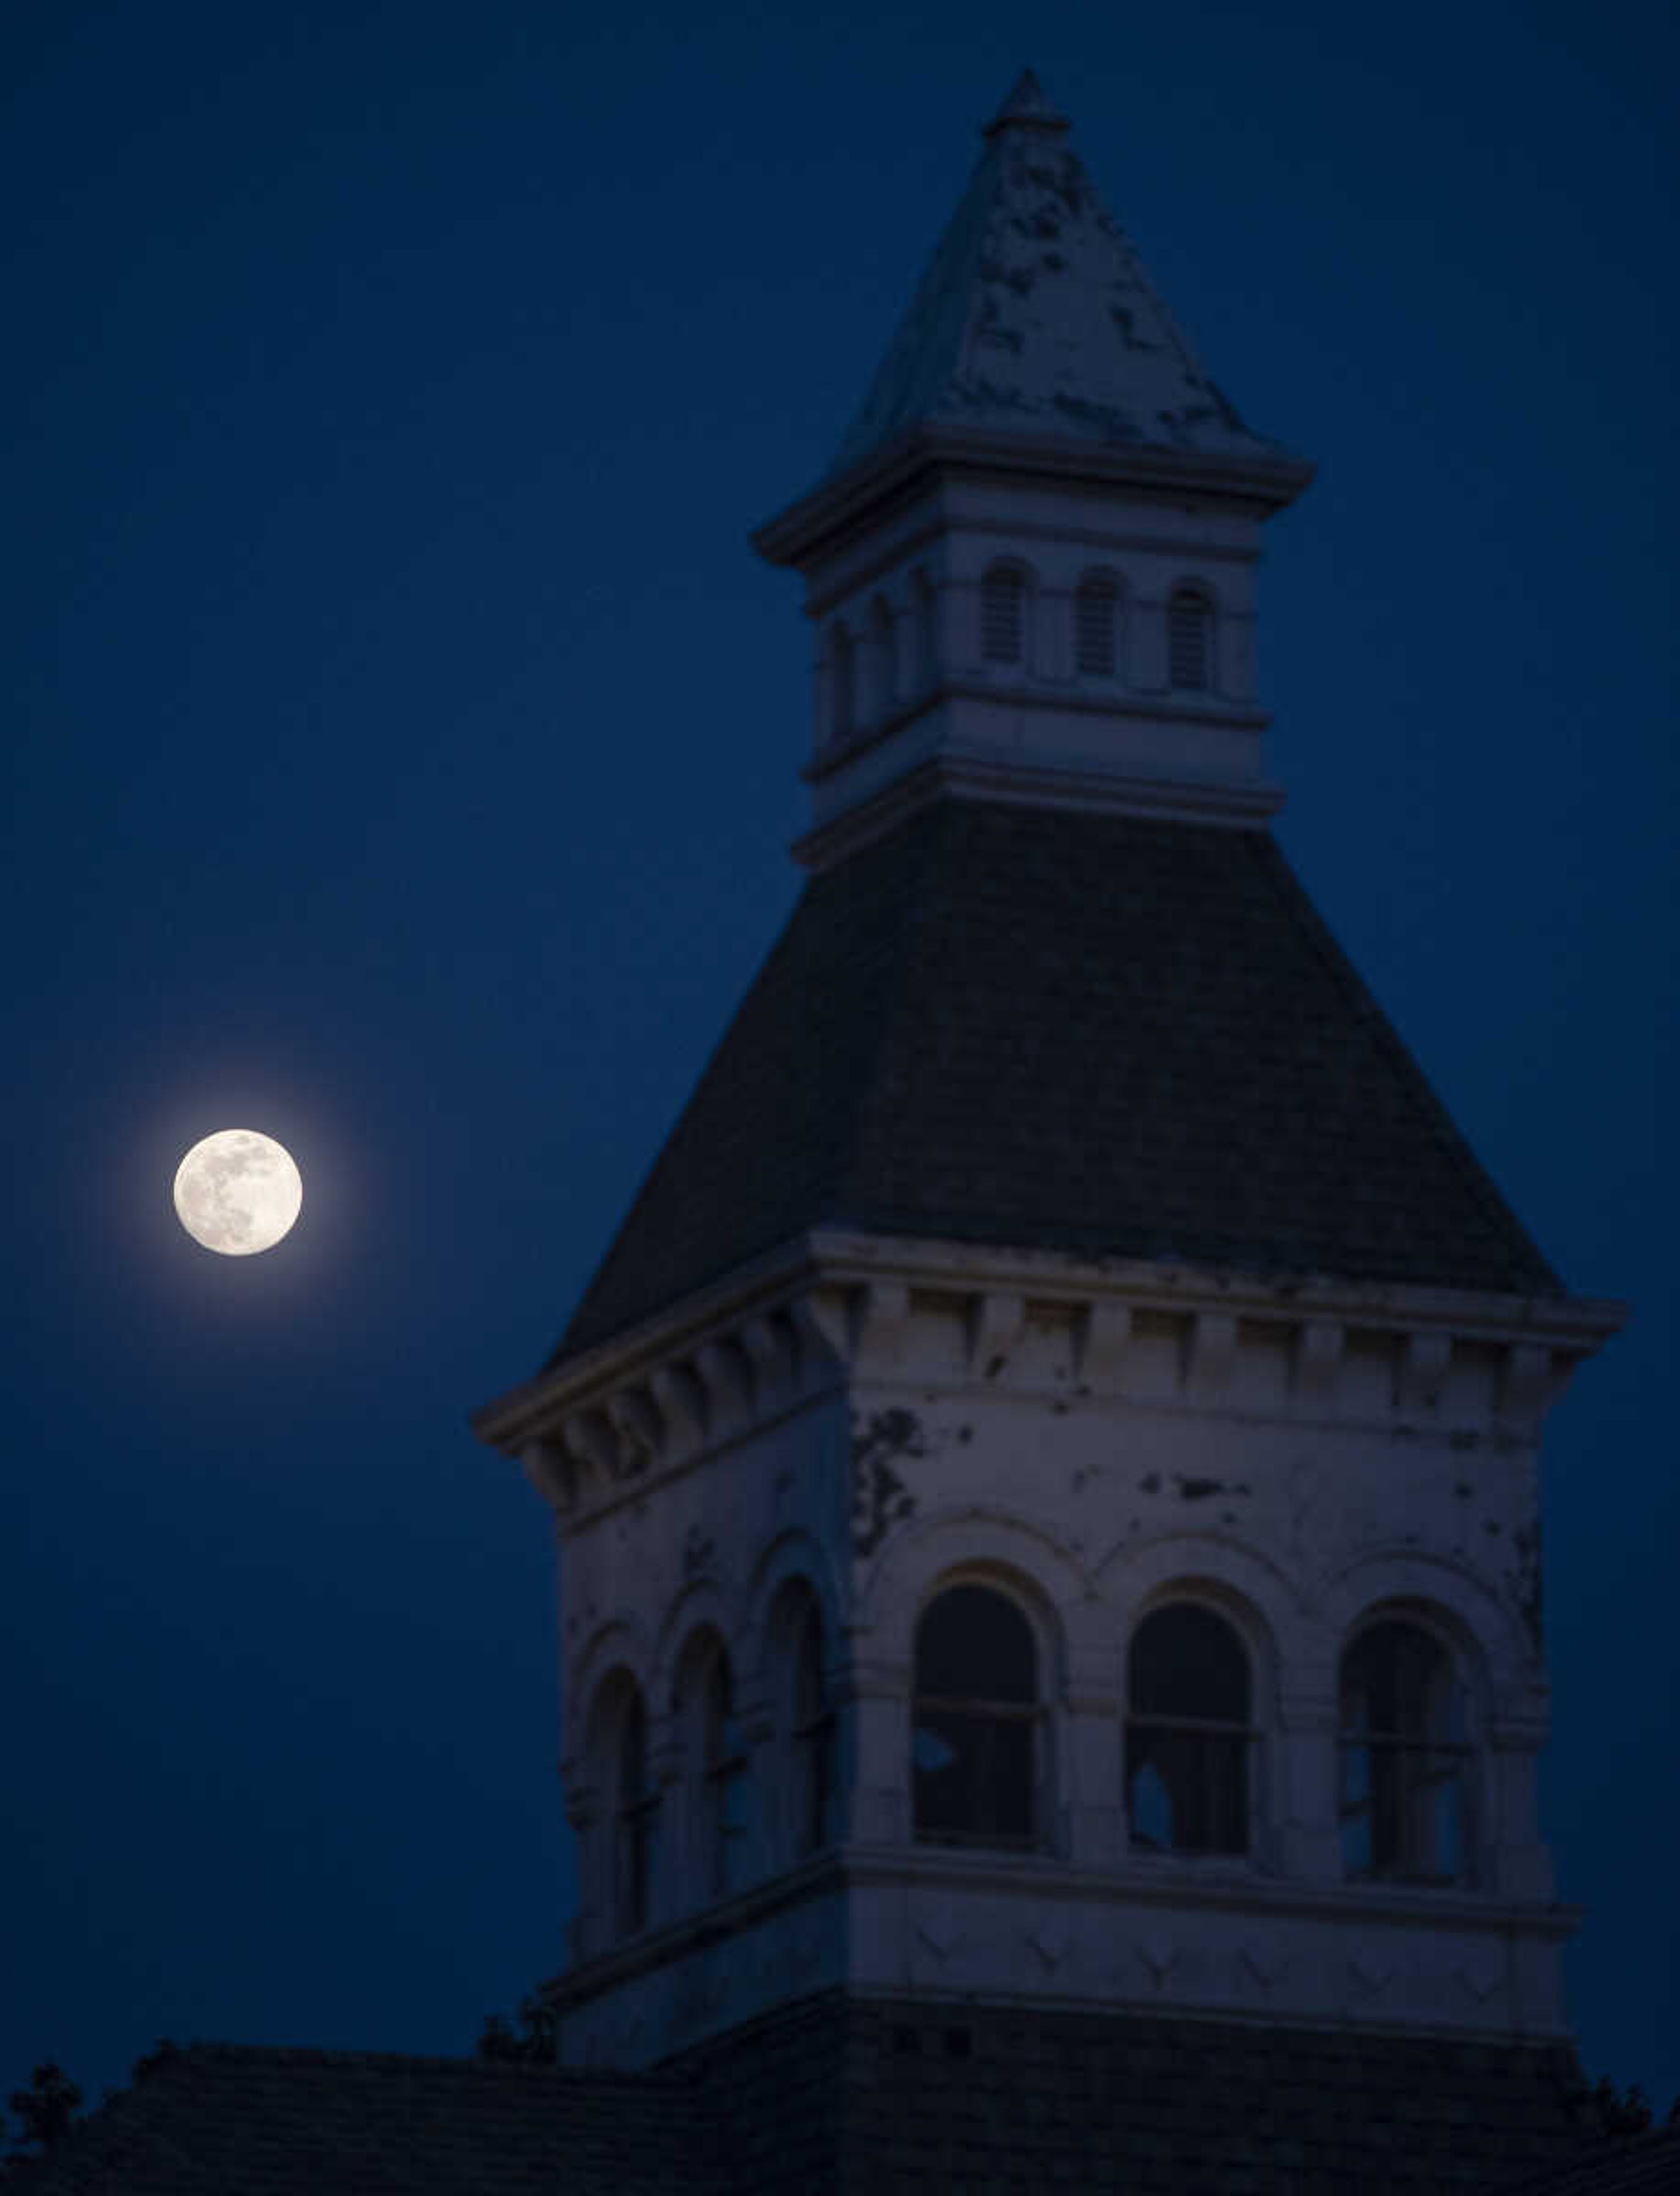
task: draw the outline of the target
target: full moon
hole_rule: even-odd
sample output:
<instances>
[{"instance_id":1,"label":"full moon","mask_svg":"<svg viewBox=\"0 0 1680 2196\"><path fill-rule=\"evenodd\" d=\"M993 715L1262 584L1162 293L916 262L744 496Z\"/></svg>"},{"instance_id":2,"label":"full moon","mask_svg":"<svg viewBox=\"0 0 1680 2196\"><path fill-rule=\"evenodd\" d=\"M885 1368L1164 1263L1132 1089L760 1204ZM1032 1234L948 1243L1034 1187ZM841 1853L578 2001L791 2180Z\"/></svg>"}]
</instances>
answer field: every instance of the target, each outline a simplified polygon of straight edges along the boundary
<instances>
[{"instance_id":1,"label":"full moon","mask_svg":"<svg viewBox=\"0 0 1680 2196\"><path fill-rule=\"evenodd\" d=\"M189 1148L177 1170L173 1189L174 1206L183 1228L200 1245L223 1255L242 1256L265 1251L281 1240L296 1222L302 1203L302 1177L291 1155L279 1142L255 1130L230 1129L211 1134Z\"/></svg>"}]
</instances>

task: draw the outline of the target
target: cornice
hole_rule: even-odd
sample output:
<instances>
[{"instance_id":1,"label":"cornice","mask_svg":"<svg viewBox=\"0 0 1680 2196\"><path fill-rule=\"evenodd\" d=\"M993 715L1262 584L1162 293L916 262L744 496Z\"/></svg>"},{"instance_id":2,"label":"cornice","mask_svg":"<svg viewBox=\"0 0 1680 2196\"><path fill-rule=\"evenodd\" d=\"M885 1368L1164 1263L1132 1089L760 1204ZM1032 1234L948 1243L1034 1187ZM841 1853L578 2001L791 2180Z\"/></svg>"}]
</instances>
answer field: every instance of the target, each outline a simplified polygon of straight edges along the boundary
<instances>
[{"instance_id":1,"label":"cornice","mask_svg":"<svg viewBox=\"0 0 1680 2196\"><path fill-rule=\"evenodd\" d=\"M845 532L882 516L880 508L932 467L980 475L1138 491L1161 495L1193 494L1246 506L1261 517L1289 505L1314 477L1315 466L1303 459L1102 444L1057 436L994 434L926 425L911 428L877 451L807 493L750 535L751 545L773 564L797 567L808 562Z\"/></svg>"},{"instance_id":2,"label":"cornice","mask_svg":"<svg viewBox=\"0 0 1680 2196\"><path fill-rule=\"evenodd\" d=\"M986 800L1000 805L1038 810L1133 816L1151 820L1254 829L1264 826L1285 802L1282 788L1263 781L1245 787L1222 782L1120 775L1115 771L973 754L947 748L937 753L883 788L792 841L790 851L798 864L814 873L832 867L940 797ZM840 760L850 760L862 748L854 744Z\"/></svg>"},{"instance_id":3,"label":"cornice","mask_svg":"<svg viewBox=\"0 0 1680 2196\"><path fill-rule=\"evenodd\" d=\"M1289 1352L1288 1396L1265 1415L1293 1423L1351 1424L1338 1390L1351 1334L1382 1337L1391 1350L1392 1396L1372 1424L1445 1430L1437 1404L1456 1342L1492 1351L1498 1375L1466 1419L1509 1442L1528 1443L1575 1366L1619 1329L1627 1308L1610 1300L1530 1297L982 1246L825 1228L794 1240L652 1319L556 1365L481 1409L472 1420L479 1438L516 1459L558 1513L597 1515L855 1380L983 1386L990 1396L1039 1390L1031 1372L1017 1372L995 1337L1031 1307L1066 1324L1071 1392L1171 1411L1225 1411L1232 1354L1243 1349L1243 1328L1271 1327ZM1128 1396L1129 1356L1139 1318L1167 1319L1178 1338L1179 1371L1173 1393ZM960 1309L968 1340L966 1369L917 1370L918 1308L932 1302Z\"/></svg>"}]
</instances>

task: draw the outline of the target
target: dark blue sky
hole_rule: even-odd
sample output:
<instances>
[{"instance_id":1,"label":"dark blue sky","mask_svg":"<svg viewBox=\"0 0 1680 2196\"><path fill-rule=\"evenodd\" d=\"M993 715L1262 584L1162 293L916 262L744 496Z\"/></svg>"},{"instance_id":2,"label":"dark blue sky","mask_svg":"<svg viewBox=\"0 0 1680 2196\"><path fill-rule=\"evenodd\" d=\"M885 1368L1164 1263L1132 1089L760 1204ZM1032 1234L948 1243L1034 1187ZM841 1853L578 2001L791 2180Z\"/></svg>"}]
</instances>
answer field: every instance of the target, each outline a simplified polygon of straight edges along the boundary
<instances>
[{"instance_id":1,"label":"dark blue sky","mask_svg":"<svg viewBox=\"0 0 1680 2196\"><path fill-rule=\"evenodd\" d=\"M808 648L794 581L757 563L744 537L824 466L979 148L976 130L1030 59L1165 293L1249 420L1320 461L1319 482L1271 531L1260 640L1286 850L1477 1148L1574 1289L1632 1298L1634 1321L1555 1413L1544 1467L1555 1729L1544 1795L1565 1894L1590 1910L1568 1974L1589 2071L1680 2089L1680 1649L1675 1437L1676 804L1673 14L1662 4L1214 5L788 9L530 4L100 7L16 0L4 28L6 862L11 1060L0 1627L5 1755L0 2095L50 2053L96 2095L159 2036L455 2051L560 1961L570 1868L559 1800L553 1547L541 1505L465 1419L541 1359L796 891ZM304 1221L271 1257L217 1260L181 1234L167 1193L181 1151L226 1124L281 1136L304 1168Z\"/></svg>"}]
</instances>

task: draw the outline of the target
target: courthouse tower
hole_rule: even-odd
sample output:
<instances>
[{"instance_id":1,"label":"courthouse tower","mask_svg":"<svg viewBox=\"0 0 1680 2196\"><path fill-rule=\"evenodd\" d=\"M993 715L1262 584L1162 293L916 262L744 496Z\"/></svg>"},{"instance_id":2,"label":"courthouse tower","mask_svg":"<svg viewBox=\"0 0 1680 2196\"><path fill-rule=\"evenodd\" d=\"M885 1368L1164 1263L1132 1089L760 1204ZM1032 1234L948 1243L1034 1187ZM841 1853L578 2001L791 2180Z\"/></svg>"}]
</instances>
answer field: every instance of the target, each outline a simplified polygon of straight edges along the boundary
<instances>
[{"instance_id":1,"label":"courthouse tower","mask_svg":"<svg viewBox=\"0 0 1680 2196\"><path fill-rule=\"evenodd\" d=\"M1475 2089L1457 2126L1545 2122L1567 2051L1558 1955L1577 1917L1558 1904L1536 1819L1535 1762L1547 1731L1535 1465L1543 1415L1620 1312L1565 1293L1311 906L1273 839L1254 649L1261 525L1306 488L1312 467L1245 425L1179 332L1029 74L988 129L974 176L828 471L755 536L762 555L802 575L815 657L804 890L542 1372L479 1414L483 1437L521 1461L558 1519L565 1792L581 1876L570 1965L548 1987L565 2066L791 2067L828 2038L830 2149L851 2041L1031 2115L1040 2069L1164 2037L1272 2052L1272 2069L1358 2066L1390 2096Z\"/></svg>"}]
</instances>

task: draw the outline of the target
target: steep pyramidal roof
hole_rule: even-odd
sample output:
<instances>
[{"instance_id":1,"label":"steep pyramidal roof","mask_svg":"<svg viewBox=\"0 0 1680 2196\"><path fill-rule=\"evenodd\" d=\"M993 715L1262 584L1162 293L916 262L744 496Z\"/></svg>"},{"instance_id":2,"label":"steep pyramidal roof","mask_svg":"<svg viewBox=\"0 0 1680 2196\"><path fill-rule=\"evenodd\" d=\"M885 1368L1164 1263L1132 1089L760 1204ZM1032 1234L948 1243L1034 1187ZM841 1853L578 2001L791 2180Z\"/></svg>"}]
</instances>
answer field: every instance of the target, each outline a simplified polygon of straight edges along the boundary
<instances>
[{"instance_id":1,"label":"steep pyramidal roof","mask_svg":"<svg viewBox=\"0 0 1680 2196\"><path fill-rule=\"evenodd\" d=\"M915 425L939 425L1248 458L1284 456L1279 445L1248 430L1203 367L1153 286L1127 235L1107 212L1067 137L1067 126L1028 71L986 132L983 154L829 471L839 472Z\"/></svg>"},{"instance_id":2,"label":"steep pyramidal roof","mask_svg":"<svg viewBox=\"0 0 1680 2196\"><path fill-rule=\"evenodd\" d=\"M1556 1279L1464 1143L1266 832L943 800L811 881L679 1120L555 1354L569 1357L811 1228L834 1223L878 1234L1530 1294L1558 1292Z\"/></svg>"}]
</instances>

